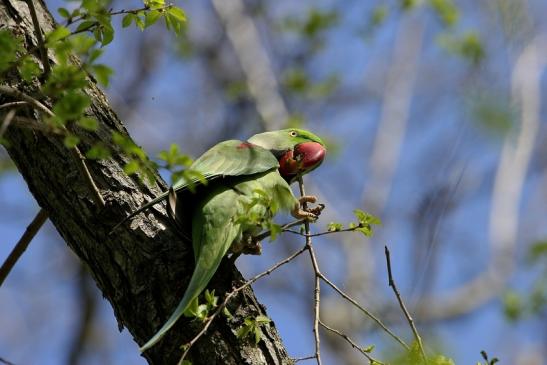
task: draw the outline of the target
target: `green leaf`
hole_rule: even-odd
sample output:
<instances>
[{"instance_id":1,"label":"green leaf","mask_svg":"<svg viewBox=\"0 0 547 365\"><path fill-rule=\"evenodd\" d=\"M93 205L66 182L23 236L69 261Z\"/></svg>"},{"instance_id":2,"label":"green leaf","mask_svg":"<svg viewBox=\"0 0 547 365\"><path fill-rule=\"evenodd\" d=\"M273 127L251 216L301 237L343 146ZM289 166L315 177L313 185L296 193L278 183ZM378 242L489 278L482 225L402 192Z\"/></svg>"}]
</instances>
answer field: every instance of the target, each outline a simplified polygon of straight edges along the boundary
<instances>
[{"instance_id":1,"label":"green leaf","mask_svg":"<svg viewBox=\"0 0 547 365\"><path fill-rule=\"evenodd\" d=\"M103 25L99 28L101 33L101 38L100 43L101 41L101 46L103 47L111 43L114 37L114 30L112 26L110 25Z\"/></svg>"},{"instance_id":2,"label":"green leaf","mask_svg":"<svg viewBox=\"0 0 547 365\"><path fill-rule=\"evenodd\" d=\"M174 6L166 10L164 18L168 29L172 29L176 35L180 35L182 32L186 23L186 16L183 10L180 8Z\"/></svg>"},{"instance_id":3,"label":"green leaf","mask_svg":"<svg viewBox=\"0 0 547 365\"><path fill-rule=\"evenodd\" d=\"M165 161L168 169L172 169L177 166L188 167L192 164L192 159L187 155L180 153L178 145L173 143L170 146L169 150L164 150L159 153L158 156L159 159Z\"/></svg>"},{"instance_id":4,"label":"green leaf","mask_svg":"<svg viewBox=\"0 0 547 365\"><path fill-rule=\"evenodd\" d=\"M73 148L77 146L80 141L80 138L74 135L66 135L64 139L64 145L68 148Z\"/></svg>"},{"instance_id":5,"label":"green leaf","mask_svg":"<svg viewBox=\"0 0 547 365\"><path fill-rule=\"evenodd\" d=\"M354 214L357 218L359 222L359 223L377 225L381 225L381 220L377 217L373 215L363 211L359 209L354 209Z\"/></svg>"},{"instance_id":6,"label":"green leaf","mask_svg":"<svg viewBox=\"0 0 547 365\"><path fill-rule=\"evenodd\" d=\"M441 355L438 355L430 359L429 363L432 365L455 365L454 361L451 359Z\"/></svg>"},{"instance_id":7,"label":"green leaf","mask_svg":"<svg viewBox=\"0 0 547 365\"><path fill-rule=\"evenodd\" d=\"M241 339L245 337L250 333L251 329L251 327L247 325L238 329L236 333L236 337L239 339Z\"/></svg>"},{"instance_id":8,"label":"green leaf","mask_svg":"<svg viewBox=\"0 0 547 365\"><path fill-rule=\"evenodd\" d=\"M88 85L85 72L75 65L68 64L64 65L55 65L52 69L44 88L44 92L51 95L57 95L61 92L65 91L70 92L79 91Z\"/></svg>"},{"instance_id":9,"label":"green leaf","mask_svg":"<svg viewBox=\"0 0 547 365\"><path fill-rule=\"evenodd\" d=\"M529 248L528 253L528 258L531 262L535 262L542 257L546 257L547 259L547 241L540 241L535 243Z\"/></svg>"},{"instance_id":10,"label":"green leaf","mask_svg":"<svg viewBox=\"0 0 547 365\"><path fill-rule=\"evenodd\" d=\"M98 22L93 20L88 20L81 22L76 29L76 32L82 32L91 30L94 27L98 24Z\"/></svg>"},{"instance_id":11,"label":"green leaf","mask_svg":"<svg viewBox=\"0 0 547 365\"><path fill-rule=\"evenodd\" d=\"M131 25L131 24L136 16L135 14L129 13L130 14L126 14L122 19L122 27L125 28Z\"/></svg>"},{"instance_id":12,"label":"green leaf","mask_svg":"<svg viewBox=\"0 0 547 365\"><path fill-rule=\"evenodd\" d=\"M438 43L449 52L469 60L472 64L476 66L484 59L486 55L482 41L476 31L469 31L460 36L456 36L444 34L438 37Z\"/></svg>"},{"instance_id":13,"label":"green leaf","mask_svg":"<svg viewBox=\"0 0 547 365\"><path fill-rule=\"evenodd\" d=\"M214 295L214 290L210 291L207 288L204 293L204 295L208 309L212 309L216 307L218 302L219 297Z\"/></svg>"},{"instance_id":14,"label":"green leaf","mask_svg":"<svg viewBox=\"0 0 547 365\"><path fill-rule=\"evenodd\" d=\"M184 313L184 316L189 317L196 317L198 311L199 303L198 298L196 297L190 302L187 309Z\"/></svg>"},{"instance_id":15,"label":"green leaf","mask_svg":"<svg viewBox=\"0 0 547 365\"><path fill-rule=\"evenodd\" d=\"M507 319L511 321L515 321L519 320L522 316L524 311L524 307L522 301L521 296L517 293L513 291L507 291L503 296L503 305L504 313Z\"/></svg>"},{"instance_id":16,"label":"green leaf","mask_svg":"<svg viewBox=\"0 0 547 365\"><path fill-rule=\"evenodd\" d=\"M263 335L263 334L262 330L258 327L256 327L253 332L254 332L254 339L255 345L258 345Z\"/></svg>"},{"instance_id":17,"label":"green leaf","mask_svg":"<svg viewBox=\"0 0 547 365\"><path fill-rule=\"evenodd\" d=\"M374 345L370 345L370 346L365 347L361 350L364 350L362 351L368 353L372 353L375 347Z\"/></svg>"},{"instance_id":18,"label":"green leaf","mask_svg":"<svg viewBox=\"0 0 547 365\"><path fill-rule=\"evenodd\" d=\"M17 52L20 48L21 44L20 40L13 35L9 30L3 29L0 32L0 50L2 50L0 53L0 72L2 72L10 67L13 62L17 59Z\"/></svg>"},{"instance_id":19,"label":"green leaf","mask_svg":"<svg viewBox=\"0 0 547 365\"><path fill-rule=\"evenodd\" d=\"M77 34L70 37L70 44L71 48L70 51L82 56L88 56L88 62L91 63L103 52L100 50L94 50L90 52L90 50L93 46L97 44L97 41L92 37L86 34Z\"/></svg>"},{"instance_id":20,"label":"green leaf","mask_svg":"<svg viewBox=\"0 0 547 365\"><path fill-rule=\"evenodd\" d=\"M41 72L41 70L38 64L29 56L24 58L23 58L19 65L18 69L23 79L28 82L32 81L33 78L38 76Z\"/></svg>"},{"instance_id":21,"label":"green leaf","mask_svg":"<svg viewBox=\"0 0 547 365\"><path fill-rule=\"evenodd\" d=\"M87 130L92 131L96 131L98 127L98 123L96 119L87 117L83 117L78 120L76 124Z\"/></svg>"},{"instance_id":22,"label":"green leaf","mask_svg":"<svg viewBox=\"0 0 547 365\"><path fill-rule=\"evenodd\" d=\"M122 148L124 152L135 155L137 157L142 160L146 160L146 155L143 150L134 143L129 137L122 134L118 132L112 132L112 138L115 144L116 144Z\"/></svg>"},{"instance_id":23,"label":"green leaf","mask_svg":"<svg viewBox=\"0 0 547 365\"><path fill-rule=\"evenodd\" d=\"M48 47L52 47L57 42L69 36L71 33L70 29L67 28L59 25L54 30L47 34L46 39L46 46Z\"/></svg>"},{"instance_id":24,"label":"green leaf","mask_svg":"<svg viewBox=\"0 0 547 365\"><path fill-rule=\"evenodd\" d=\"M387 17L387 16L389 12L389 8L384 4L382 4L375 7L371 15L370 20L371 27L377 27L383 23Z\"/></svg>"},{"instance_id":25,"label":"green leaf","mask_svg":"<svg viewBox=\"0 0 547 365\"><path fill-rule=\"evenodd\" d=\"M131 175L137 173L140 169L140 165L138 160L130 160L124 167L124 171L127 175Z\"/></svg>"},{"instance_id":26,"label":"green leaf","mask_svg":"<svg viewBox=\"0 0 547 365\"><path fill-rule=\"evenodd\" d=\"M97 160L109 158L111 155L110 151L103 143L99 142L93 146L87 151L86 156L87 158Z\"/></svg>"},{"instance_id":27,"label":"green leaf","mask_svg":"<svg viewBox=\"0 0 547 365\"><path fill-rule=\"evenodd\" d=\"M86 95L80 92L70 92L65 94L62 98L55 103L53 107L53 112L60 118L65 121L70 120L74 120L79 119L82 115L84 111L91 103L90 98Z\"/></svg>"},{"instance_id":28,"label":"green leaf","mask_svg":"<svg viewBox=\"0 0 547 365\"><path fill-rule=\"evenodd\" d=\"M145 26L145 24L142 18L138 16L135 16L134 21L135 19L135 23L137 26L141 31L144 30Z\"/></svg>"},{"instance_id":29,"label":"green leaf","mask_svg":"<svg viewBox=\"0 0 547 365\"><path fill-rule=\"evenodd\" d=\"M145 28L146 28L152 25L157 22L157 21L163 14L163 13L157 10L152 10L145 13Z\"/></svg>"},{"instance_id":30,"label":"green leaf","mask_svg":"<svg viewBox=\"0 0 547 365\"><path fill-rule=\"evenodd\" d=\"M64 18L70 18L70 12L65 8L61 7L57 9L57 10L60 16Z\"/></svg>"},{"instance_id":31,"label":"green leaf","mask_svg":"<svg viewBox=\"0 0 547 365\"><path fill-rule=\"evenodd\" d=\"M227 307L224 307L222 311L223 314L226 318L231 319L233 318L233 316L230 311L229 311Z\"/></svg>"},{"instance_id":32,"label":"green leaf","mask_svg":"<svg viewBox=\"0 0 547 365\"><path fill-rule=\"evenodd\" d=\"M400 1L400 5L403 10L406 11L410 10L417 6L420 0L398 0Z\"/></svg>"},{"instance_id":33,"label":"green leaf","mask_svg":"<svg viewBox=\"0 0 547 365\"><path fill-rule=\"evenodd\" d=\"M151 9L157 9L161 8L165 6L165 0L145 0L144 2L145 6Z\"/></svg>"},{"instance_id":34,"label":"green leaf","mask_svg":"<svg viewBox=\"0 0 547 365\"><path fill-rule=\"evenodd\" d=\"M98 11L101 7L101 1L93 0L83 0L81 6L83 8L87 10L88 12L93 13Z\"/></svg>"},{"instance_id":35,"label":"green leaf","mask_svg":"<svg viewBox=\"0 0 547 365\"><path fill-rule=\"evenodd\" d=\"M458 9L455 5L452 0L430 0L430 4L441 20L445 26L452 26L456 24L459 18L459 13Z\"/></svg>"},{"instance_id":36,"label":"green leaf","mask_svg":"<svg viewBox=\"0 0 547 365\"><path fill-rule=\"evenodd\" d=\"M269 323L272 321L266 316L262 315L258 315L255 320L257 323L262 324Z\"/></svg>"},{"instance_id":37,"label":"green leaf","mask_svg":"<svg viewBox=\"0 0 547 365\"><path fill-rule=\"evenodd\" d=\"M113 73L113 70L109 67L103 64L97 64L92 66L92 68L97 79L104 87L108 86L110 77Z\"/></svg>"},{"instance_id":38,"label":"green leaf","mask_svg":"<svg viewBox=\"0 0 547 365\"><path fill-rule=\"evenodd\" d=\"M268 228L270 231L270 241L274 241L278 235L282 232L282 227L279 225L272 222L271 221L268 227Z\"/></svg>"},{"instance_id":39,"label":"green leaf","mask_svg":"<svg viewBox=\"0 0 547 365\"><path fill-rule=\"evenodd\" d=\"M327 230L332 232L337 231L341 231L343 229L343 225L341 223L331 222L330 222L327 227Z\"/></svg>"}]
</instances>

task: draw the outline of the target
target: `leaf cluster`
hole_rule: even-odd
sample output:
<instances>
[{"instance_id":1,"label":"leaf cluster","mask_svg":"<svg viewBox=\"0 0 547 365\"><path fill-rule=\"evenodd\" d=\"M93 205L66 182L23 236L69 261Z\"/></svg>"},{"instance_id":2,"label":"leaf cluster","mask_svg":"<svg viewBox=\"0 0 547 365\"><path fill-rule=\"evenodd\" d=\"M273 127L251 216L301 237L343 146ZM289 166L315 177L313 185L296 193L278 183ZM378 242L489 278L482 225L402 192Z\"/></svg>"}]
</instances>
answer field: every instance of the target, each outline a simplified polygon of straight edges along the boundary
<instances>
[{"instance_id":1,"label":"leaf cluster","mask_svg":"<svg viewBox=\"0 0 547 365\"><path fill-rule=\"evenodd\" d=\"M218 296L215 296L215 290L210 291L206 289L203 294L203 297L206 301L202 303L199 302L199 297L196 297L190 304L188 308L184 313L185 316L195 318L203 322L206 321L211 311L215 309L218 305Z\"/></svg>"},{"instance_id":2,"label":"leaf cluster","mask_svg":"<svg viewBox=\"0 0 547 365\"><path fill-rule=\"evenodd\" d=\"M186 18L183 10L171 4L166 5L164 0L146 0L142 9L114 11L109 8L110 0L82 0L80 5L72 10L61 7L58 12L65 22L46 34L44 43L36 46L44 50L43 55L49 49L55 54L55 63L51 65L48 59L39 60L34 56L36 47L26 51L23 45L23 39L15 35L8 29L0 29L0 81L9 73L17 72L22 80L30 86L40 85L37 93L51 108L54 115L41 118L50 131L64 136L64 143L67 148L74 148L80 145L86 132L96 132L100 124L87 113L92 101L84 89L90 86L91 79L95 79L104 86L108 86L113 70L99 61L104 49L114 38L114 28L112 22L114 16L124 14L121 25L128 26L132 23L143 30L163 17L166 26L178 35L184 30ZM153 171L158 165L148 159L143 150L122 134L116 132L111 135L112 142L130 157L123 169L129 174L137 174L153 179ZM180 165L187 167L191 162L190 158L172 149L162 156L167 160L168 169ZM111 152L104 143L95 143L89 147L85 155L88 159L104 159L110 156ZM175 172L174 177L184 177L190 180L202 179L190 170Z\"/></svg>"},{"instance_id":3,"label":"leaf cluster","mask_svg":"<svg viewBox=\"0 0 547 365\"><path fill-rule=\"evenodd\" d=\"M259 315L255 317L248 317L244 319L244 324L238 330L236 334L237 338L242 339L246 338L250 338L252 342L257 346L263 335L261 328L263 326L268 326L271 321L269 318L263 315Z\"/></svg>"}]
</instances>

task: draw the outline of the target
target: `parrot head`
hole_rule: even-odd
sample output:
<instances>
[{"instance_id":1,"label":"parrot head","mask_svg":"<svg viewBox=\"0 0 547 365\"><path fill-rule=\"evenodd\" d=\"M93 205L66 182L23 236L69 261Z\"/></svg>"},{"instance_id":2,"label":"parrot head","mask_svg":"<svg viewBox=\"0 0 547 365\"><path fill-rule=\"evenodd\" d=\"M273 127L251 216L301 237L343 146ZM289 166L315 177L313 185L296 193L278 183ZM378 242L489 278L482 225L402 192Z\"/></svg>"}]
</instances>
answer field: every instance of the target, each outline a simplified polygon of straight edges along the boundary
<instances>
[{"instance_id":1,"label":"parrot head","mask_svg":"<svg viewBox=\"0 0 547 365\"><path fill-rule=\"evenodd\" d=\"M269 150L275 155L279 162L280 166L279 171L283 178L290 183L294 182L297 178L317 168L322 162L326 153L326 149L323 141L317 136L311 132L295 128L291 128L282 130L256 134L247 141Z\"/></svg>"}]
</instances>

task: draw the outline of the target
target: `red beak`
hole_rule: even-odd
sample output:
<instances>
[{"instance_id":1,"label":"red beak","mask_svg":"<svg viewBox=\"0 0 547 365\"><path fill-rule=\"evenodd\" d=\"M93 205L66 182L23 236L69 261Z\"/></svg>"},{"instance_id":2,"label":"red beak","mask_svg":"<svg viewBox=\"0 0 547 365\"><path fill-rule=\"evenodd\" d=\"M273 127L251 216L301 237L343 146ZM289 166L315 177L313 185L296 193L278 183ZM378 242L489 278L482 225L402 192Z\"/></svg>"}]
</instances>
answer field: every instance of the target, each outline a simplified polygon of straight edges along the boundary
<instances>
[{"instance_id":1,"label":"red beak","mask_svg":"<svg viewBox=\"0 0 547 365\"><path fill-rule=\"evenodd\" d=\"M294 150L287 151L280 159L280 168L279 170L282 176L288 180L292 179L295 176L313 169L320 165L324 158L327 150L320 144L316 142L305 142L296 146Z\"/></svg>"}]
</instances>

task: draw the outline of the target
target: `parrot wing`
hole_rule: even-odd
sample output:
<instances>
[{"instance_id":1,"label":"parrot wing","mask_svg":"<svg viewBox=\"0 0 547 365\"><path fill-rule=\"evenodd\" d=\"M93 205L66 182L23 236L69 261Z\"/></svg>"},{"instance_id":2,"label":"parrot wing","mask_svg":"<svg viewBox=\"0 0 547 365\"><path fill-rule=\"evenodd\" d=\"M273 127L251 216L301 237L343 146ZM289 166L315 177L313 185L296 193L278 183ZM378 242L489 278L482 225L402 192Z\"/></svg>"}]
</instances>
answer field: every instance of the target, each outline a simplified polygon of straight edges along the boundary
<instances>
[{"instance_id":1,"label":"parrot wing","mask_svg":"<svg viewBox=\"0 0 547 365\"><path fill-rule=\"evenodd\" d=\"M181 179L173 184L172 188L174 192L178 192L187 189L192 185L198 184L202 184L203 180L210 181L219 177L249 175L264 172L279 167L279 163L273 154L268 150L256 145L250 143L237 140L230 140L221 142L214 146L193 162L189 169L199 172L200 176L196 176L190 180ZM144 205L143 205L133 212L112 228L111 233L125 222L139 213L166 199L169 194L168 190Z\"/></svg>"}]
</instances>

